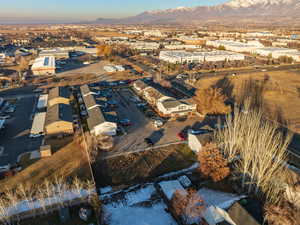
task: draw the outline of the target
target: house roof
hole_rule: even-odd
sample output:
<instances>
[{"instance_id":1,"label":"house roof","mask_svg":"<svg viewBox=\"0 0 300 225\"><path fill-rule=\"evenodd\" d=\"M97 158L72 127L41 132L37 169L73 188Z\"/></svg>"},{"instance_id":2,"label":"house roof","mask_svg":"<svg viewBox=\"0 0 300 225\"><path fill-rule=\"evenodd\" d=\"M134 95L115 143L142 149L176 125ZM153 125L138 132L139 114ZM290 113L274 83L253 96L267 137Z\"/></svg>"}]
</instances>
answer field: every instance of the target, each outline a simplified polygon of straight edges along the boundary
<instances>
[{"instance_id":1,"label":"house roof","mask_svg":"<svg viewBox=\"0 0 300 225\"><path fill-rule=\"evenodd\" d=\"M242 206L241 207L240 203L236 202L228 211L228 213L230 217L236 224L251 225L259 225L262 223L260 223L252 217L248 211Z\"/></svg>"},{"instance_id":2,"label":"house roof","mask_svg":"<svg viewBox=\"0 0 300 225\"><path fill-rule=\"evenodd\" d=\"M69 92L68 88L64 87L57 87L50 89L48 97L49 101L50 100L60 97L69 99L70 97L70 90Z\"/></svg>"},{"instance_id":3,"label":"house roof","mask_svg":"<svg viewBox=\"0 0 300 225\"><path fill-rule=\"evenodd\" d=\"M174 98L168 98L166 99L161 102L162 104L165 108L173 108L177 107L181 105L192 105L193 103L192 101L188 100L177 100Z\"/></svg>"},{"instance_id":4,"label":"house roof","mask_svg":"<svg viewBox=\"0 0 300 225\"><path fill-rule=\"evenodd\" d=\"M213 139L213 133L204 133L206 134L201 134L195 135L193 136L197 136L196 137L201 144L204 145L212 141Z\"/></svg>"},{"instance_id":5,"label":"house roof","mask_svg":"<svg viewBox=\"0 0 300 225\"><path fill-rule=\"evenodd\" d=\"M66 104L56 104L47 108L47 112L46 116L45 125L46 126L54 122L60 121L73 122L71 106Z\"/></svg>"},{"instance_id":6,"label":"house roof","mask_svg":"<svg viewBox=\"0 0 300 225\"><path fill-rule=\"evenodd\" d=\"M88 117L87 121L89 129L92 130L94 129L94 127L105 122L106 122L106 120L100 108L98 107L94 107L96 108L93 108L89 110L88 111Z\"/></svg>"}]
</instances>

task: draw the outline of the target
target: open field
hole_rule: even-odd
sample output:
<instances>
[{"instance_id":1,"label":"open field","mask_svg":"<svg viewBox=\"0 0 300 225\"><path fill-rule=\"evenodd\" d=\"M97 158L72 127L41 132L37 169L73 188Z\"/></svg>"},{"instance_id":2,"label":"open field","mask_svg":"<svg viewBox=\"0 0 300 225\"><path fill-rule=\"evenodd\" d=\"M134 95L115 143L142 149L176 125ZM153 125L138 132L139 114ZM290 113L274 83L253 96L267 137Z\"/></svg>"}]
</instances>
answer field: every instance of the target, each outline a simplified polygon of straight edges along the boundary
<instances>
[{"instance_id":1,"label":"open field","mask_svg":"<svg viewBox=\"0 0 300 225\"><path fill-rule=\"evenodd\" d=\"M187 145L172 145L165 148L160 149L150 150L145 152L129 154L130 155L124 155L101 161L99 158L98 166L95 170L95 179L99 181L96 183L102 186L110 185L129 184L135 181L142 181L149 178L156 177L165 173L169 172L183 169L188 167L192 165L196 160L194 153L189 149Z\"/></svg>"},{"instance_id":2,"label":"open field","mask_svg":"<svg viewBox=\"0 0 300 225\"><path fill-rule=\"evenodd\" d=\"M31 165L24 170L17 174L13 177L0 181L0 185L2 192L7 188L16 188L19 184L30 185L28 186L42 183L46 179L51 179L55 177L64 176L64 177L77 176L80 178L87 179L91 177L90 173L87 160L86 155L84 151L80 146L81 138L76 139L76 140L62 148L60 151L56 152L50 157L42 159Z\"/></svg>"},{"instance_id":3,"label":"open field","mask_svg":"<svg viewBox=\"0 0 300 225\"><path fill-rule=\"evenodd\" d=\"M223 78L217 77L219 78L214 77L202 79L199 80L195 86L195 87L200 88L206 88L210 86L218 87L223 89L226 94L236 99L244 92L244 85L247 80L252 79L256 83L262 82L263 86L263 98L266 105L268 109L266 115L272 118L272 113L280 112L283 118L288 121L290 129L296 132L300 132L300 88L300 73L292 71L274 71L270 72L266 71L267 72L261 72L245 74L234 76L227 76ZM254 93L247 93L248 96L252 96Z\"/></svg>"}]
</instances>

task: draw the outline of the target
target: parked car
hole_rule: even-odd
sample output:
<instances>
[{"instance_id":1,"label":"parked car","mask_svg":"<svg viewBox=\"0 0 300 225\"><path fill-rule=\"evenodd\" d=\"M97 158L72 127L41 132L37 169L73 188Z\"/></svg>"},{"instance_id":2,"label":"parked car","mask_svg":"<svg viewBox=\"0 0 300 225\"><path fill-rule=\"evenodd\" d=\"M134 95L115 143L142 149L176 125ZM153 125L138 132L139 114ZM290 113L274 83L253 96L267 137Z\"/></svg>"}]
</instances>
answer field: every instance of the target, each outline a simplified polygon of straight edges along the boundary
<instances>
[{"instance_id":1,"label":"parked car","mask_svg":"<svg viewBox=\"0 0 300 225\"><path fill-rule=\"evenodd\" d=\"M132 124L130 120L126 118L127 119L122 119L118 122L123 126L131 126Z\"/></svg>"},{"instance_id":2,"label":"parked car","mask_svg":"<svg viewBox=\"0 0 300 225\"><path fill-rule=\"evenodd\" d=\"M15 112L16 107L14 106L9 106L5 111L5 113L11 113Z\"/></svg>"},{"instance_id":3,"label":"parked car","mask_svg":"<svg viewBox=\"0 0 300 225\"><path fill-rule=\"evenodd\" d=\"M31 138L35 138L40 137L44 135L43 133L38 133L40 134L30 134L29 137Z\"/></svg>"},{"instance_id":4,"label":"parked car","mask_svg":"<svg viewBox=\"0 0 300 225\"><path fill-rule=\"evenodd\" d=\"M178 138L182 141L186 141L187 139L187 134L183 132L179 132L177 135Z\"/></svg>"},{"instance_id":5,"label":"parked car","mask_svg":"<svg viewBox=\"0 0 300 225\"><path fill-rule=\"evenodd\" d=\"M153 125L157 128L161 128L159 127L163 126L163 124L164 124L162 120L157 119L153 121Z\"/></svg>"},{"instance_id":6,"label":"parked car","mask_svg":"<svg viewBox=\"0 0 300 225\"><path fill-rule=\"evenodd\" d=\"M196 130L194 129L190 129L189 128L188 133L193 134L195 135L208 133L212 132L212 130L204 129L200 129Z\"/></svg>"},{"instance_id":7,"label":"parked car","mask_svg":"<svg viewBox=\"0 0 300 225\"><path fill-rule=\"evenodd\" d=\"M2 115L1 117L0 115L0 119L4 120L5 119L10 119L11 117L11 115Z\"/></svg>"},{"instance_id":8,"label":"parked car","mask_svg":"<svg viewBox=\"0 0 300 225\"><path fill-rule=\"evenodd\" d=\"M146 141L147 145L152 146L154 145L153 141L149 138L145 138L144 141L145 143Z\"/></svg>"}]
</instances>

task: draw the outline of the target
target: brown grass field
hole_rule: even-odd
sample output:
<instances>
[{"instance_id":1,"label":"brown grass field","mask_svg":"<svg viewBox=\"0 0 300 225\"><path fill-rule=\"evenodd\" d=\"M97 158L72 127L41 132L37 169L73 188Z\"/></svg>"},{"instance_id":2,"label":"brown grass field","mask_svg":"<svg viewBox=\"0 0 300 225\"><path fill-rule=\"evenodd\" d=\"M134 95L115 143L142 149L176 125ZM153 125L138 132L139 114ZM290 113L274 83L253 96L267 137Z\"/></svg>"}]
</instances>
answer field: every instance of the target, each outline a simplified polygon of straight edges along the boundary
<instances>
[{"instance_id":1,"label":"brown grass field","mask_svg":"<svg viewBox=\"0 0 300 225\"><path fill-rule=\"evenodd\" d=\"M44 158L31 165L19 173L12 177L0 181L0 187L1 191L5 191L6 188L9 189L17 187L20 184L27 185L29 186L42 183L46 179L52 180L55 177L65 176L64 177L69 177L76 176L83 179L87 179L91 178L91 176L89 168L86 154L81 146L81 138L77 138L77 139L64 147L60 151L56 152L50 157Z\"/></svg>"},{"instance_id":2,"label":"brown grass field","mask_svg":"<svg viewBox=\"0 0 300 225\"><path fill-rule=\"evenodd\" d=\"M190 166L196 161L196 157L187 145L172 145L161 149L151 150L143 152L120 156L114 158L103 160L99 159L98 166L94 169L95 173L95 178L98 182L96 183L101 186L112 185L131 184L136 182L140 182L148 179L154 177L173 171L181 170Z\"/></svg>"},{"instance_id":3,"label":"brown grass field","mask_svg":"<svg viewBox=\"0 0 300 225\"><path fill-rule=\"evenodd\" d=\"M228 76L224 79L219 77L214 77L202 79L197 82L195 86L198 88L206 88L210 86L218 87L223 89L225 93L229 95L234 98L237 98L243 91L243 85L247 80L251 79L257 82L263 82L268 76L268 80L264 84L265 90L263 96L264 100L268 106L270 112L274 111L281 112L284 119L288 121L289 127L294 131L300 133L300 72L294 71L278 71L274 72L265 72L251 73L243 75L235 76ZM248 97L254 94L252 93L248 93Z\"/></svg>"}]
</instances>

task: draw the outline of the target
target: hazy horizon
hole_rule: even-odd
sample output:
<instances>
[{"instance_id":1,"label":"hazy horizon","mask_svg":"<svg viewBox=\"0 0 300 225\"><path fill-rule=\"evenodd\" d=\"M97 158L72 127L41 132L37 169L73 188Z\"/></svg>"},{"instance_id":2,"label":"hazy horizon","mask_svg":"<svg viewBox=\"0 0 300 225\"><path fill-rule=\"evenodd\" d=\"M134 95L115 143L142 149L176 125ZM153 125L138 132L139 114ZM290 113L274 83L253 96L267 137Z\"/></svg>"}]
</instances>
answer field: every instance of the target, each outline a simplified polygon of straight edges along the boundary
<instances>
[{"instance_id":1,"label":"hazy horizon","mask_svg":"<svg viewBox=\"0 0 300 225\"><path fill-rule=\"evenodd\" d=\"M24 0L9 0L11 1L6 1L1 4L0 13L0 24L5 24L44 23L66 23L90 21L100 18L119 18L133 16L143 12L143 11L174 8L182 6L191 7L202 5L213 5L223 3L229 0L153 0L149 1L129 0L124 1L120 0L113 0L109 1L101 0L88 0L84 1L76 0L46 0L42 1L30 0L22 1Z\"/></svg>"}]
</instances>

